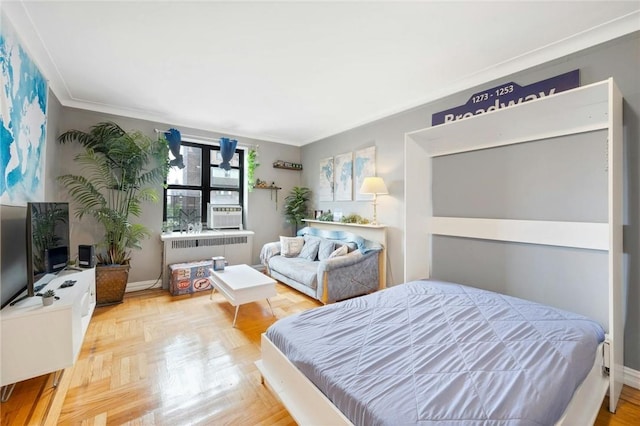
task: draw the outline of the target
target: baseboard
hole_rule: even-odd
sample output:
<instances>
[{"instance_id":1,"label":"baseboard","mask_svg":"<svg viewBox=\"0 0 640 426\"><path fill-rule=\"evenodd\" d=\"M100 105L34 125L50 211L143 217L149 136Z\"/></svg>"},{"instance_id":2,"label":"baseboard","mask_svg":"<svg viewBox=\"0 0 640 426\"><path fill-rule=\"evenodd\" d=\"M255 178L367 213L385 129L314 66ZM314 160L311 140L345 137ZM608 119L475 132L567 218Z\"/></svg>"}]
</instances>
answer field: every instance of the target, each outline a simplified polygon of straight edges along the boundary
<instances>
[{"instance_id":1,"label":"baseboard","mask_svg":"<svg viewBox=\"0 0 640 426\"><path fill-rule=\"evenodd\" d=\"M127 286L125 290L126 293L130 292L137 291L145 290L153 288L162 288L162 280L145 280L147 281L131 282L127 283Z\"/></svg>"},{"instance_id":2,"label":"baseboard","mask_svg":"<svg viewBox=\"0 0 640 426\"><path fill-rule=\"evenodd\" d=\"M640 390L640 371L635 370L628 367L624 367L623 371L624 377L624 384L626 385Z\"/></svg>"}]
</instances>

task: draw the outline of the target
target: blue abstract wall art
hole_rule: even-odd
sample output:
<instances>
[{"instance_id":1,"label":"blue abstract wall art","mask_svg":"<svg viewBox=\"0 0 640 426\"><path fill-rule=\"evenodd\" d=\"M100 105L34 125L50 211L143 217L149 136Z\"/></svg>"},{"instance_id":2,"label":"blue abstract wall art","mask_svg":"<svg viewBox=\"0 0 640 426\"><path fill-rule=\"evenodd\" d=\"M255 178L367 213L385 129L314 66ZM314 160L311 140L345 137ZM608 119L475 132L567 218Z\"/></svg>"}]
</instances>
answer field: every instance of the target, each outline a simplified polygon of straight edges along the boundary
<instances>
[{"instance_id":1,"label":"blue abstract wall art","mask_svg":"<svg viewBox=\"0 0 640 426\"><path fill-rule=\"evenodd\" d=\"M26 206L27 201L44 201L44 172L46 141L47 107L47 82L18 39L15 30L11 28L7 19L3 16L0 31L0 81L2 89L0 96L0 203L5 205Z\"/></svg>"}]
</instances>

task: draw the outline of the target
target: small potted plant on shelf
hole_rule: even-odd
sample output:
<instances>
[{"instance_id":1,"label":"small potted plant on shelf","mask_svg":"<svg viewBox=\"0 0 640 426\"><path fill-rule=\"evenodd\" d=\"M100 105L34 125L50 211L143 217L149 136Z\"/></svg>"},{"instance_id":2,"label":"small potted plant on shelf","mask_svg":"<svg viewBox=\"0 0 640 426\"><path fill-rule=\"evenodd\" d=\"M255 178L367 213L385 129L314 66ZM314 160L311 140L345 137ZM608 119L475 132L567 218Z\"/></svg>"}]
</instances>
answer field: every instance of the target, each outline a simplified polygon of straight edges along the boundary
<instances>
[{"instance_id":1,"label":"small potted plant on shelf","mask_svg":"<svg viewBox=\"0 0 640 426\"><path fill-rule=\"evenodd\" d=\"M370 222L369 220L357 214L351 214L342 218L341 221L343 223L364 224L369 224Z\"/></svg>"},{"instance_id":2,"label":"small potted plant on shelf","mask_svg":"<svg viewBox=\"0 0 640 426\"><path fill-rule=\"evenodd\" d=\"M318 218L319 221L324 221L329 222L333 221L333 212L330 210L323 212Z\"/></svg>"},{"instance_id":3,"label":"small potted plant on shelf","mask_svg":"<svg viewBox=\"0 0 640 426\"><path fill-rule=\"evenodd\" d=\"M52 304L55 298L55 291L51 289L46 291L42 294L42 302L44 306L48 306Z\"/></svg>"}]
</instances>

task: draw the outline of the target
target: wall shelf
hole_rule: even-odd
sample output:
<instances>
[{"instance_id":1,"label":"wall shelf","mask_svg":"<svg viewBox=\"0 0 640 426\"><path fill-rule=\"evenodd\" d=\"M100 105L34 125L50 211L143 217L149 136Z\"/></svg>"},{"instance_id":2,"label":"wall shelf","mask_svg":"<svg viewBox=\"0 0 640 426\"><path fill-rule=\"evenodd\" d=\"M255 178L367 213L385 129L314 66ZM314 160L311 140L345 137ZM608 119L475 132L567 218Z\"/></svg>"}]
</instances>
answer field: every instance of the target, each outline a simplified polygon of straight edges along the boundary
<instances>
[{"instance_id":1,"label":"wall shelf","mask_svg":"<svg viewBox=\"0 0 640 426\"><path fill-rule=\"evenodd\" d=\"M254 186L254 189L270 190L271 192L271 200L274 200L274 191L275 193L275 201L276 209L277 211L278 203L278 190L282 189L281 187L273 186L275 185L272 185L268 186Z\"/></svg>"},{"instance_id":2,"label":"wall shelf","mask_svg":"<svg viewBox=\"0 0 640 426\"><path fill-rule=\"evenodd\" d=\"M325 224L335 226L354 227L379 229L386 228L386 225L376 224L378 225L368 224L364 224L350 223L330 221L324 221L309 219L302 219L303 222L306 222L312 224L309 226L313 226L313 224Z\"/></svg>"},{"instance_id":3,"label":"wall shelf","mask_svg":"<svg viewBox=\"0 0 640 426\"><path fill-rule=\"evenodd\" d=\"M301 171L303 170L302 164L299 163L285 162L281 160L278 160L273 163L274 168L290 170Z\"/></svg>"},{"instance_id":4,"label":"wall shelf","mask_svg":"<svg viewBox=\"0 0 640 426\"><path fill-rule=\"evenodd\" d=\"M258 189L273 190L277 190L275 191L282 189L281 187L273 186L254 186L254 189Z\"/></svg>"}]
</instances>

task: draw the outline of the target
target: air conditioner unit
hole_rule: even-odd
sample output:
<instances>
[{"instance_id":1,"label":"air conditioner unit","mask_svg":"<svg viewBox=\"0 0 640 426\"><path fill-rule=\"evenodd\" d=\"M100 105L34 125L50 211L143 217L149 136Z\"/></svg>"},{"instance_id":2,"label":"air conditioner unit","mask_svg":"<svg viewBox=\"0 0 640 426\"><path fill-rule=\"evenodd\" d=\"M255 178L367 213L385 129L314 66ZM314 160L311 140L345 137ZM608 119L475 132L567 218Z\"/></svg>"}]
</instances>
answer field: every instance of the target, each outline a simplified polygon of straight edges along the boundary
<instances>
[{"instance_id":1,"label":"air conditioner unit","mask_svg":"<svg viewBox=\"0 0 640 426\"><path fill-rule=\"evenodd\" d=\"M243 229L243 222L242 207L238 205L227 205L209 204L207 226L211 229L221 229L226 228Z\"/></svg>"}]
</instances>

